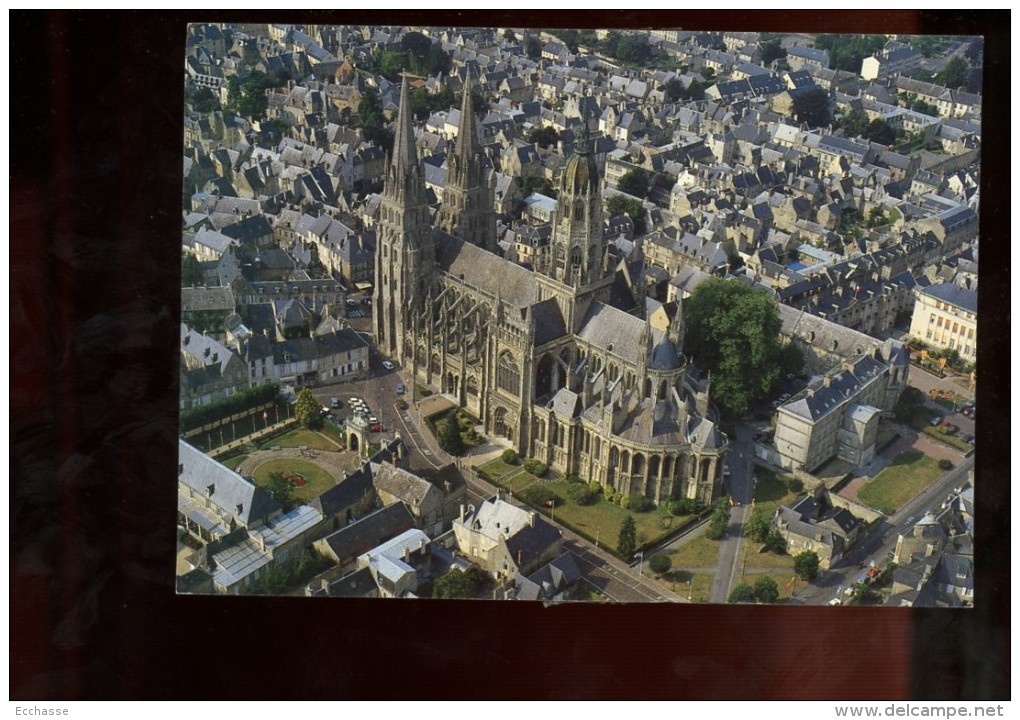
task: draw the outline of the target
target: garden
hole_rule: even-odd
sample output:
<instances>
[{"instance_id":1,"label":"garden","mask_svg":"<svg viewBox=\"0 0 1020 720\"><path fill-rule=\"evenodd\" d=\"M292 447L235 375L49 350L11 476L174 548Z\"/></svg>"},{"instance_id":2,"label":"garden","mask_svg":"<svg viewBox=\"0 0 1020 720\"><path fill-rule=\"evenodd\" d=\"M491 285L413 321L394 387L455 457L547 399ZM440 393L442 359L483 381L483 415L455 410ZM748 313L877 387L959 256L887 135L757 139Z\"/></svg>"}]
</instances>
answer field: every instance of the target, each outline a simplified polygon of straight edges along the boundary
<instances>
[{"instance_id":1,"label":"garden","mask_svg":"<svg viewBox=\"0 0 1020 720\"><path fill-rule=\"evenodd\" d=\"M274 481L274 474L278 474L291 487L289 499L299 504L308 503L336 484L335 478L323 468L311 462L295 458L273 458L257 466L254 471L254 484L267 489L273 489Z\"/></svg>"},{"instance_id":2,"label":"garden","mask_svg":"<svg viewBox=\"0 0 1020 720\"><path fill-rule=\"evenodd\" d=\"M901 453L872 480L865 484L857 493L860 501L886 514L892 514L907 501L916 496L943 472L936 460L918 451L907 451Z\"/></svg>"}]
</instances>

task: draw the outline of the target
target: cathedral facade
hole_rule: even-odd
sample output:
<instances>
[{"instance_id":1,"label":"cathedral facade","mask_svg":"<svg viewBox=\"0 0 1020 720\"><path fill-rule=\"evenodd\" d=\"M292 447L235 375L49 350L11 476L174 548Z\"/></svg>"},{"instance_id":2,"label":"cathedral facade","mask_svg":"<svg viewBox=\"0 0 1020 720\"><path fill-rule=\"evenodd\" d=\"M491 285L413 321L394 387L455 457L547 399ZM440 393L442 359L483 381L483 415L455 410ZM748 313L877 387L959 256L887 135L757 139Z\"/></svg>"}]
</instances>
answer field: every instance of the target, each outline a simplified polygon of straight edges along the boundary
<instances>
[{"instance_id":1,"label":"cathedral facade","mask_svg":"<svg viewBox=\"0 0 1020 720\"><path fill-rule=\"evenodd\" d=\"M373 326L378 349L398 361L418 382L444 394L481 419L487 434L513 447L522 456L537 458L565 474L573 473L624 494L642 494L657 503L676 496L712 501L721 488L727 440L710 418L709 385L681 353L684 329L679 309L665 331L626 311L635 305L604 235L600 178L586 135L583 131L562 172L549 252L533 271L496 255L492 185L482 166L477 124L471 111L470 78L465 87L458 137L448 161L447 187L433 226L427 202L423 171L417 158L405 77L402 87L394 146L386 172L376 253Z\"/></svg>"}]
</instances>

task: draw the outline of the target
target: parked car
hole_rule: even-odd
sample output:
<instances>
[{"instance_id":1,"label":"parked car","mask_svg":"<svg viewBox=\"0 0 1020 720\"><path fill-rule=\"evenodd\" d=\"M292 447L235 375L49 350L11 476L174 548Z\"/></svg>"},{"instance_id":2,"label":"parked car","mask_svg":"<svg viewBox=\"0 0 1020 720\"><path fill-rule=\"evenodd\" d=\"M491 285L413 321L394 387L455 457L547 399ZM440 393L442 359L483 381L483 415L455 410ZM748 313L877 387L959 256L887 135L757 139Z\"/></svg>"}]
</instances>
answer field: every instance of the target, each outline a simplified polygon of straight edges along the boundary
<instances>
[{"instance_id":1,"label":"parked car","mask_svg":"<svg viewBox=\"0 0 1020 720\"><path fill-rule=\"evenodd\" d=\"M724 463L723 469L723 473L724 477L729 477L731 473L731 471L728 465L728 463Z\"/></svg>"},{"instance_id":2,"label":"parked car","mask_svg":"<svg viewBox=\"0 0 1020 720\"><path fill-rule=\"evenodd\" d=\"M383 425L377 422L370 425L370 432L383 432Z\"/></svg>"},{"instance_id":3,"label":"parked car","mask_svg":"<svg viewBox=\"0 0 1020 720\"><path fill-rule=\"evenodd\" d=\"M975 443L975 437L970 434L965 434L960 438L969 444L974 445Z\"/></svg>"},{"instance_id":4,"label":"parked car","mask_svg":"<svg viewBox=\"0 0 1020 720\"><path fill-rule=\"evenodd\" d=\"M358 305L358 302L353 299L349 298L346 300L346 304L353 307Z\"/></svg>"},{"instance_id":5,"label":"parked car","mask_svg":"<svg viewBox=\"0 0 1020 720\"><path fill-rule=\"evenodd\" d=\"M403 395L405 392L405 387L402 383L398 383L396 387L396 393L399 395Z\"/></svg>"},{"instance_id":6,"label":"parked car","mask_svg":"<svg viewBox=\"0 0 1020 720\"><path fill-rule=\"evenodd\" d=\"M338 397L331 397L330 404L331 408L337 409L341 407L341 403Z\"/></svg>"},{"instance_id":7,"label":"parked car","mask_svg":"<svg viewBox=\"0 0 1020 720\"><path fill-rule=\"evenodd\" d=\"M387 360L382 362L382 366L387 370L393 370L395 367L393 363Z\"/></svg>"},{"instance_id":8,"label":"parked car","mask_svg":"<svg viewBox=\"0 0 1020 720\"><path fill-rule=\"evenodd\" d=\"M932 427L936 427L942 422L943 418L940 416L935 416L930 419L929 423Z\"/></svg>"}]
</instances>

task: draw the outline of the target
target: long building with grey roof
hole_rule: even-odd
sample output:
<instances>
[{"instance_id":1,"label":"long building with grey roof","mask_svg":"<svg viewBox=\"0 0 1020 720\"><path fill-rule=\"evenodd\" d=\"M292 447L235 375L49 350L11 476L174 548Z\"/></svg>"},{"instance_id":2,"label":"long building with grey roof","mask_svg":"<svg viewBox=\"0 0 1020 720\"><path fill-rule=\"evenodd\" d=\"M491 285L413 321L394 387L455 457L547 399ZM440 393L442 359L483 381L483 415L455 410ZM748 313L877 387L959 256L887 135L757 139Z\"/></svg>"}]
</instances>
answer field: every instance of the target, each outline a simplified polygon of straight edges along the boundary
<instances>
[{"instance_id":1,"label":"long building with grey roof","mask_svg":"<svg viewBox=\"0 0 1020 720\"><path fill-rule=\"evenodd\" d=\"M402 89L395 140L379 212L373 326L381 351L398 360L417 381L442 393L480 418L489 436L566 474L576 473L619 493L644 495L657 503L678 496L712 501L720 491L727 437L717 429L709 398L709 385L680 352L685 328L681 312L662 330L639 316L641 308L603 228L602 180L585 124L579 127L572 154L563 165L548 251L535 256L532 270L494 254L481 220L494 214L489 194L467 187L447 188L443 195L457 201L438 213L434 228L427 201L426 178L416 151L405 85ZM464 157L476 135L469 103L465 98L458 137ZM449 173L446 183L478 185L483 179L466 173Z\"/></svg>"}]
</instances>

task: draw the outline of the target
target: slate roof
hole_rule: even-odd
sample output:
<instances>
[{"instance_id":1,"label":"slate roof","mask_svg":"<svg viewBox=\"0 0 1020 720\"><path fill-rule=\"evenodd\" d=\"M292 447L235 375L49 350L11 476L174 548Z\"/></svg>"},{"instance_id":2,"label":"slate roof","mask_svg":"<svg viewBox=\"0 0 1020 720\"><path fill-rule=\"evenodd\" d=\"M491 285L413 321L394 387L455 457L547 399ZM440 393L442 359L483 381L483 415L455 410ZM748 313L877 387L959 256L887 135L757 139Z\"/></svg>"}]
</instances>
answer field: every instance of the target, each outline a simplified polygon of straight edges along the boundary
<instances>
[{"instance_id":1,"label":"slate roof","mask_svg":"<svg viewBox=\"0 0 1020 720\"><path fill-rule=\"evenodd\" d=\"M437 268L454 278L460 278L465 284L485 292L494 297L499 294L504 301L519 308L532 307L537 297L537 284L532 272L518 265L508 262L496 255L439 230L433 230L433 237L437 254Z\"/></svg>"},{"instance_id":2,"label":"slate roof","mask_svg":"<svg viewBox=\"0 0 1020 720\"><path fill-rule=\"evenodd\" d=\"M313 500L308 504L320 511L327 518L336 515L357 504L367 495L375 495L372 479L371 470L364 467L349 475L338 484L329 489Z\"/></svg>"},{"instance_id":3,"label":"slate roof","mask_svg":"<svg viewBox=\"0 0 1020 720\"><path fill-rule=\"evenodd\" d=\"M646 348L643 336L645 329L645 322L641 319L608 305L596 301L591 304L577 334L579 339L601 349L607 350L623 358L629 362L638 363L643 360Z\"/></svg>"},{"instance_id":4,"label":"slate roof","mask_svg":"<svg viewBox=\"0 0 1020 720\"><path fill-rule=\"evenodd\" d=\"M373 487L379 492L386 492L413 506L420 506L429 492L437 492L437 488L426 480L412 473L389 464L380 464L372 463Z\"/></svg>"},{"instance_id":5,"label":"slate roof","mask_svg":"<svg viewBox=\"0 0 1020 720\"><path fill-rule=\"evenodd\" d=\"M866 386L879 377L886 366L868 354L854 361L853 368L848 370L840 368L826 375L827 385L821 380L810 384L806 392L799 394L779 408L781 412L788 412L794 415L816 421L839 407L846 401L855 396Z\"/></svg>"},{"instance_id":6,"label":"slate roof","mask_svg":"<svg viewBox=\"0 0 1020 720\"><path fill-rule=\"evenodd\" d=\"M340 563L354 558L409 529L414 527L414 518L403 502L397 502L379 509L348 525L326 536L321 542L328 546L330 551Z\"/></svg>"},{"instance_id":7,"label":"slate roof","mask_svg":"<svg viewBox=\"0 0 1020 720\"><path fill-rule=\"evenodd\" d=\"M548 523L540 517L536 517L534 526L529 525L510 535L505 541L508 550L518 568L528 567L552 547L561 540L562 535L558 528Z\"/></svg>"},{"instance_id":8,"label":"slate roof","mask_svg":"<svg viewBox=\"0 0 1020 720\"><path fill-rule=\"evenodd\" d=\"M977 310L977 292L949 283L941 283L932 285L919 291L925 295L976 314Z\"/></svg>"},{"instance_id":9,"label":"slate roof","mask_svg":"<svg viewBox=\"0 0 1020 720\"><path fill-rule=\"evenodd\" d=\"M192 489L199 495L206 497L216 507L223 518L236 517L239 523L246 526L267 519L271 514L280 510L281 506L269 493L243 478L238 474L198 450L181 438L179 444L179 468L178 481Z\"/></svg>"}]
</instances>

